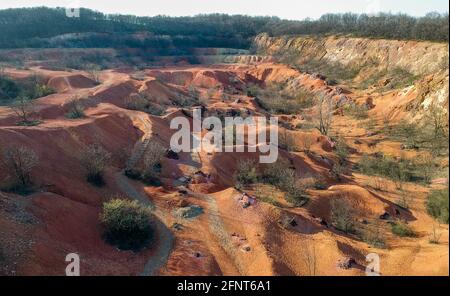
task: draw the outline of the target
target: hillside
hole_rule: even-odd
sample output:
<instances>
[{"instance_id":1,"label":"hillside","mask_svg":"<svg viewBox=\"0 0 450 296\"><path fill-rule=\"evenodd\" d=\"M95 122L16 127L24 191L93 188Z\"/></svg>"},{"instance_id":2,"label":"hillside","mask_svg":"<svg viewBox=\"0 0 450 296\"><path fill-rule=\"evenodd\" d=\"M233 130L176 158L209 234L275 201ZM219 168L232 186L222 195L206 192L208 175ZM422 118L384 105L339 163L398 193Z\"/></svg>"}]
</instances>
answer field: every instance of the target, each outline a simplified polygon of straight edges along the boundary
<instances>
[{"instance_id":1,"label":"hillside","mask_svg":"<svg viewBox=\"0 0 450 296\"><path fill-rule=\"evenodd\" d=\"M427 106L435 104L448 109L449 85L449 74L448 67L449 49L448 44L427 42L383 40L359 38L337 37L333 36L320 38L304 37L270 37L265 33L255 38L254 47L259 54L271 56L282 62L295 67L299 70L305 72L322 74L330 84L341 82L363 96L371 96L373 100L389 95L401 101L395 103L394 110L389 110L390 114L383 115L393 115L400 111L406 111L414 117L424 113L419 110L424 110Z\"/></svg>"},{"instance_id":2,"label":"hillside","mask_svg":"<svg viewBox=\"0 0 450 296\"><path fill-rule=\"evenodd\" d=\"M345 29L324 27L345 17L293 22L271 18L213 15L181 18L110 16L82 10L90 16L84 21L64 19L62 9L0 10L1 51L0 96L0 275L65 275L67 253L77 253L81 258L81 275L138 275L351 276L365 276L368 254L377 254L381 261L380 275L449 275L448 184L449 148L448 103L449 93L448 44L440 42L366 38L359 31L325 34ZM194 126L193 109L200 110L203 117L213 116L221 123L228 117L277 117L279 126L259 127L256 131L261 135L278 130L277 161L269 165L258 161L263 152L205 151L175 152L172 145L174 117ZM322 33L313 36L280 34L305 30L306 23ZM385 25L402 16L378 16L360 21L386 20ZM212 127L203 126L199 135L205 135ZM53 24L41 16L56 17ZM12 18L24 14L28 17L16 21ZM52 30L45 34L43 28L53 25ZM239 148L253 146L247 140ZM434 19L438 23L448 18L444 16ZM411 27L427 18L415 20ZM250 130L243 128L244 137Z\"/></svg>"}]
</instances>

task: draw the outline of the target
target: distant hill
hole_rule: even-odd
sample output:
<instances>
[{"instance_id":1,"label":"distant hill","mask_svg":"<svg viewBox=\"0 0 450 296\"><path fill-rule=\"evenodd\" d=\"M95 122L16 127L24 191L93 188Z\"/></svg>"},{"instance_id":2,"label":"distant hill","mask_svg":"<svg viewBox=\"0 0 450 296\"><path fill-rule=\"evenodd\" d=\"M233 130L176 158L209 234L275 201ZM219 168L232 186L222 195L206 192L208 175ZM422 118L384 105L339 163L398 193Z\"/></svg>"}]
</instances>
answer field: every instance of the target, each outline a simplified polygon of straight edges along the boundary
<instances>
[{"instance_id":1,"label":"distant hill","mask_svg":"<svg viewBox=\"0 0 450 296\"><path fill-rule=\"evenodd\" d=\"M272 17L254 17L239 15L210 14L191 17L169 17L165 16L147 17L140 17L129 15L109 15L86 9L81 9L81 18L70 18L66 16L64 8L54 8L41 7L0 10L0 48L40 48L63 47L81 48L86 47L104 47L159 48L164 51L168 47L182 48L205 47L249 48L254 37L260 33L265 32L272 36L306 34L312 35L325 34L350 34L355 36L394 39L413 39L448 42L448 14L431 13L421 18L416 18L405 15L380 14L375 16L348 14L327 14L316 20L290 21Z\"/></svg>"}]
</instances>

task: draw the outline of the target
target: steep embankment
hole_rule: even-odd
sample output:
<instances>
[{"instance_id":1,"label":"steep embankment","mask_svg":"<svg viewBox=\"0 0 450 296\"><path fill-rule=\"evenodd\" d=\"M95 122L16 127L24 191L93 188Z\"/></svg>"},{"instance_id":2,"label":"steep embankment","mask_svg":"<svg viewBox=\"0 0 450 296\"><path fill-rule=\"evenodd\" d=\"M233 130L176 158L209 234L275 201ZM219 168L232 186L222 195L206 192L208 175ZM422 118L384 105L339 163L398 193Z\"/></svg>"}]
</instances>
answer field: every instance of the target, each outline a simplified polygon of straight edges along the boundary
<instances>
[{"instance_id":1,"label":"steep embankment","mask_svg":"<svg viewBox=\"0 0 450 296\"><path fill-rule=\"evenodd\" d=\"M427 42L341 37L332 36L328 37L270 37L266 34L261 34L254 40L254 45L259 54L273 56L286 63L298 66L300 70L333 76L337 80L351 86L357 94L371 95L383 99L386 95L390 95L391 100L397 100L395 110L385 111L386 115L393 115L401 111L419 111L434 103L448 108L449 84L449 76L448 63L449 51L448 44ZM418 113L412 112L414 118Z\"/></svg>"},{"instance_id":2,"label":"steep embankment","mask_svg":"<svg viewBox=\"0 0 450 296\"><path fill-rule=\"evenodd\" d=\"M402 68L416 75L432 74L440 71L443 67L447 65L448 55L448 44L440 43L409 41L338 37L333 36L321 38L299 37L288 38L284 37L269 37L266 33L256 37L255 44L259 50L271 55L294 54L299 62L304 62L312 60L318 60L326 62L335 62L345 66L350 66L356 64L372 64L391 69L398 68Z\"/></svg>"}]
</instances>

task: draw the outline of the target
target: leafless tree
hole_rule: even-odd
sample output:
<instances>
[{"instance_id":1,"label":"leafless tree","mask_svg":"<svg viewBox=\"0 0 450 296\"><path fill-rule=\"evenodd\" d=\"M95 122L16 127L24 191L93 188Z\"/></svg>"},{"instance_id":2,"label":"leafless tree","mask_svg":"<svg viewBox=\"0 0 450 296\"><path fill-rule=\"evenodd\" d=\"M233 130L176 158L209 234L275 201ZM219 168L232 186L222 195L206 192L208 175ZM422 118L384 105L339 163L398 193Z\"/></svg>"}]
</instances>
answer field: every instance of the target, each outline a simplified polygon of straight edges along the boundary
<instances>
[{"instance_id":1,"label":"leafless tree","mask_svg":"<svg viewBox=\"0 0 450 296\"><path fill-rule=\"evenodd\" d=\"M165 151L164 147L158 142L154 141L151 141L148 145L146 149L145 153L143 157L143 176L146 177L154 177L158 171L158 167L161 163L162 158L164 157Z\"/></svg>"},{"instance_id":2,"label":"leafless tree","mask_svg":"<svg viewBox=\"0 0 450 296\"><path fill-rule=\"evenodd\" d=\"M337 229L342 231L346 233L351 233L354 229L354 211L351 205L345 197L338 197L337 199L333 199L331 203L331 215L333 224Z\"/></svg>"},{"instance_id":3,"label":"leafless tree","mask_svg":"<svg viewBox=\"0 0 450 296\"><path fill-rule=\"evenodd\" d=\"M448 146L449 130L448 119L449 121L449 114L448 110L436 104L431 104L428 108L425 117L425 125L429 125L431 127L432 131L431 139L429 139L433 153L439 153L443 147Z\"/></svg>"},{"instance_id":4,"label":"leafless tree","mask_svg":"<svg viewBox=\"0 0 450 296\"><path fill-rule=\"evenodd\" d=\"M25 124L30 123L30 117L31 115L34 111L34 105L33 101L29 98L25 96L19 96L14 102L11 106L11 108L19 118L23 124L24 122Z\"/></svg>"},{"instance_id":5,"label":"leafless tree","mask_svg":"<svg viewBox=\"0 0 450 296\"><path fill-rule=\"evenodd\" d=\"M38 158L35 152L31 149L24 146L13 145L3 150L1 162L2 167L8 172L13 175L19 185L23 186L27 186L31 184L31 173L33 169L38 163Z\"/></svg>"},{"instance_id":6,"label":"leafless tree","mask_svg":"<svg viewBox=\"0 0 450 296\"><path fill-rule=\"evenodd\" d=\"M81 155L80 159L82 165L85 169L87 174L87 181L96 185L104 185L103 176L104 171L108 164L111 157L111 154L107 151L99 144L94 144L85 148Z\"/></svg>"},{"instance_id":7,"label":"leafless tree","mask_svg":"<svg viewBox=\"0 0 450 296\"><path fill-rule=\"evenodd\" d=\"M328 135L332 124L333 114L333 102L331 97L324 95L320 96L319 95L318 110L318 116L317 120L318 122L316 126L319 131L320 131L322 135Z\"/></svg>"}]
</instances>

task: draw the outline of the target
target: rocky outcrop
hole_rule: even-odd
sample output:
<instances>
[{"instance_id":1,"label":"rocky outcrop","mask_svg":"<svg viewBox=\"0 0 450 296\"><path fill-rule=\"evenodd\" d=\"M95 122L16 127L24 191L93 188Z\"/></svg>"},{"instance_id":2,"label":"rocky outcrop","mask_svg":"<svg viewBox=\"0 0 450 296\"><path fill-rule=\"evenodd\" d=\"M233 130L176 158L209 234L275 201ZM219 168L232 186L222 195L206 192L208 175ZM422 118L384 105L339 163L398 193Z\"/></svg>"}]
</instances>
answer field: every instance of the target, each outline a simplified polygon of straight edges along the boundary
<instances>
[{"instance_id":1,"label":"rocky outcrop","mask_svg":"<svg viewBox=\"0 0 450 296\"><path fill-rule=\"evenodd\" d=\"M414 77L414 86L402 86L396 95L400 98L395 109L406 111L416 118L421 118L420 112L415 111L426 109L433 103L448 109L449 87L449 68L448 64L449 52L449 45L445 43L358 38L340 36L314 37L299 36L289 37L271 37L266 34L259 34L254 41L254 46L259 54L278 58L285 62L301 65L308 64L338 66L348 69L357 69L358 74L353 80L361 85L369 81L375 83L384 79L389 80L396 76L398 72L404 71ZM370 87L370 83L365 86Z\"/></svg>"},{"instance_id":2,"label":"rocky outcrop","mask_svg":"<svg viewBox=\"0 0 450 296\"><path fill-rule=\"evenodd\" d=\"M377 66L389 69L399 68L404 69L416 75L423 75L435 73L444 69L448 69L448 63L449 51L448 44L427 42L389 40L360 38L338 37L334 36L326 37L270 37L266 34L261 34L255 38L254 44L258 51L271 56L284 55L288 54L293 56L298 62L314 60L340 64L344 66L355 64Z\"/></svg>"}]
</instances>

